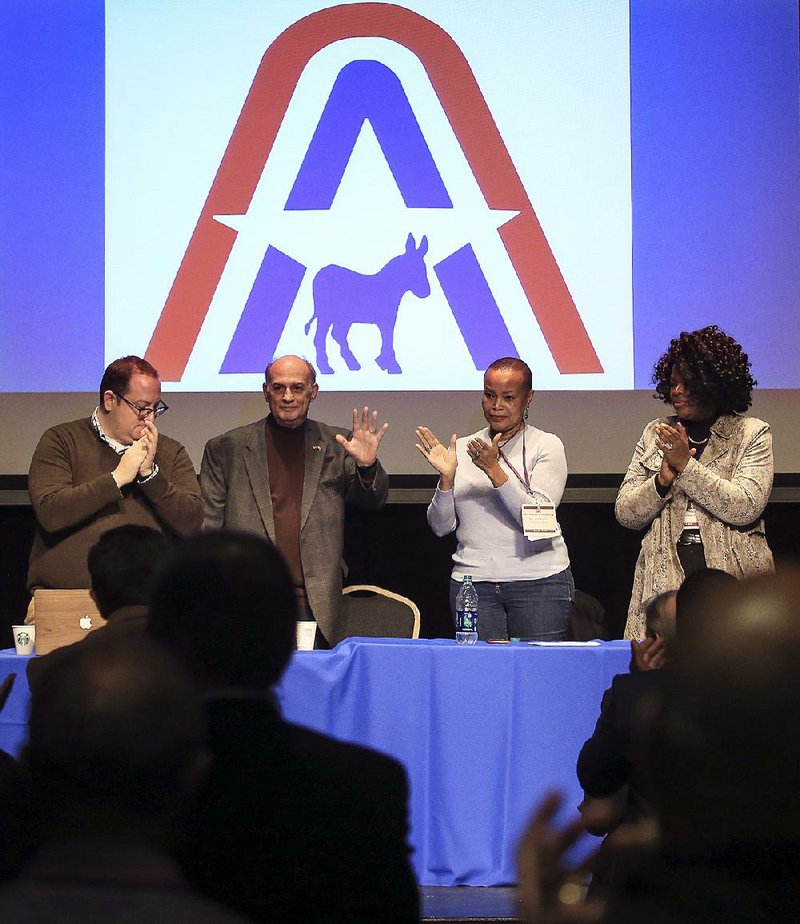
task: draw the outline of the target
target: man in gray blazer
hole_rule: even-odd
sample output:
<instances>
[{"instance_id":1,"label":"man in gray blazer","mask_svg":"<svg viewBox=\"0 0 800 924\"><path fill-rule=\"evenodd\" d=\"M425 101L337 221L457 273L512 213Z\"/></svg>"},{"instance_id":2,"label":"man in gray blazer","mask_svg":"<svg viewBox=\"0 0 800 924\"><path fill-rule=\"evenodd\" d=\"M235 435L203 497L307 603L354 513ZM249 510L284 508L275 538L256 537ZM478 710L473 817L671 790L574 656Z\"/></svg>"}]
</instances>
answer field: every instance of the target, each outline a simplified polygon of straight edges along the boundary
<instances>
[{"instance_id":1,"label":"man in gray blazer","mask_svg":"<svg viewBox=\"0 0 800 924\"><path fill-rule=\"evenodd\" d=\"M377 459L378 446L389 425L377 426L378 414L365 407L360 414L354 409L352 433L307 418L310 405L317 395L316 372L308 361L290 354L273 361L266 367L263 391L270 412L267 417L214 438L206 444L199 481L204 504L204 528L242 529L265 536L281 551L289 567L298 594L299 618L315 619L324 638L332 639L341 596L344 510L345 503L376 510L384 504L388 493L387 475Z\"/></svg>"}]
</instances>

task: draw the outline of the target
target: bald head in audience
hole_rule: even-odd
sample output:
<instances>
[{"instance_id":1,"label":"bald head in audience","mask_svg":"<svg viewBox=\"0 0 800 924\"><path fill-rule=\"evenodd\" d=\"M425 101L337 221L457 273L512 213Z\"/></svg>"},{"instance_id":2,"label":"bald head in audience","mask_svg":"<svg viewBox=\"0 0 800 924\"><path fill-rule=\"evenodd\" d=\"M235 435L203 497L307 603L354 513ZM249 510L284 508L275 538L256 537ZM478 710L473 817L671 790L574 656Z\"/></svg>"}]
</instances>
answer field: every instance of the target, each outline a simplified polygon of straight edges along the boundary
<instances>
[{"instance_id":1,"label":"bald head in audience","mask_svg":"<svg viewBox=\"0 0 800 924\"><path fill-rule=\"evenodd\" d=\"M656 595L648 600L645 605L645 623L647 636L656 636L664 639L669 645L674 640L676 630L675 606L676 590L670 590Z\"/></svg>"},{"instance_id":2,"label":"bald head in audience","mask_svg":"<svg viewBox=\"0 0 800 924\"><path fill-rule=\"evenodd\" d=\"M691 600L691 618L683 620L680 597L678 602L679 642L651 744L651 763L663 833L670 839L752 843L800 841L800 789L796 783L800 752L800 572L796 569L743 582L710 581Z\"/></svg>"}]
</instances>

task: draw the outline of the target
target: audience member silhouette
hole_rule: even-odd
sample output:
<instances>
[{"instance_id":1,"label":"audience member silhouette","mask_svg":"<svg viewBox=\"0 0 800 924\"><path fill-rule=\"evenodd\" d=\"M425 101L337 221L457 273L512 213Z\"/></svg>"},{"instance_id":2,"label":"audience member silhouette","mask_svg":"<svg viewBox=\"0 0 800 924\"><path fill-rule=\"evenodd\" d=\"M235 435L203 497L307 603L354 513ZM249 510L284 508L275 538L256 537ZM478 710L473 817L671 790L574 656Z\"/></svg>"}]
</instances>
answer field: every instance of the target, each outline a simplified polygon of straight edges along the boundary
<instances>
[{"instance_id":1,"label":"audience member silhouette","mask_svg":"<svg viewBox=\"0 0 800 924\"><path fill-rule=\"evenodd\" d=\"M688 922L800 921L800 794L796 773L800 762L800 672L800 572L791 570L731 586L691 586L678 603L679 637L675 665L667 672L660 702L649 736L647 763L664 847L657 865L635 882L615 913L614 921ZM691 607L691 617L684 620L682 606Z\"/></svg>"},{"instance_id":2,"label":"audience member silhouette","mask_svg":"<svg viewBox=\"0 0 800 924\"><path fill-rule=\"evenodd\" d=\"M329 738L282 720L271 691L289 660L295 642L296 599L292 581L279 552L265 540L253 534L215 531L187 538L172 552L155 584L149 627L188 667L207 703L212 766L180 855L190 878L203 892L261 921L353 922L358 921L406 922L419 921L418 893L409 860L407 841L407 782L403 768L390 757Z\"/></svg>"},{"instance_id":3,"label":"audience member silhouette","mask_svg":"<svg viewBox=\"0 0 800 924\"><path fill-rule=\"evenodd\" d=\"M660 832L660 845L652 852L639 851L632 874L607 897L596 896L582 903L577 884L583 873L565 866L564 855L581 831L580 821L558 828L553 821L561 800L553 796L540 805L521 843L519 855L520 889L527 920L542 924L602 923L607 924L740 924L800 920L800 791L797 785L797 767L800 762L800 672L800 571L787 569L777 574L724 584L715 576L689 586L678 606L678 634L674 658L661 675L662 686L645 730L644 766Z\"/></svg>"},{"instance_id":4,"label":"audience member silhouette","mask_svg":"<svg viewBox=\"0 0 800 924\"><path fill-rule=\"evenodd\" d=\"M107 636L131 638L145 636L152 577L170 547L170 542L164 534L147 526L136 524L127 524L107 530L88 551L88 567L91 583L90 593L105 624L89 634L77 644L90 644ZM35 685L42 673L59 660L62 649L57 649L49 654L28 661L27 672L29 683Z\"/></svg>"},{"instance_id":5,"label":"audience member silhouette","mask_svg":"<svg viewBox=\"0 0 800 924\"><path fill-rule=\"evenodd\" d=\"M649 711L661 692L666 676L663 670L640 670L616 676L603 697L600 714L593 734L585 743L579 755L577 766L578 779L587 796L595 798L606 798L615 795L620 788L627 787L627 796L621 822L632 823L653 815L649 778L644 771L642 745L642 728L649 718ZM715 598L726 588L739 582L731 575L716 569L699 570L688 577L675 594L672 620L664 601L654 600L652 620L657 620L666 641L673 630L678 638L686 626L702 617L705 605L714 605ZM672 638L666 651L674 652L676 638Z\"/></svg>"},{"instance_id":6,"label":"audience member silhouette","mask_svg":"<svg viewBox=\"0 0 800 924\"><path fill-rule=\"evenodd\" d=\"M642 825L641 836L654 836L655 820L650 779L644 768L643 732L663 687L665 675L660 668L667 668L676 643L679 607L682 620L694 618L692 608L700 602L702 588L720 588L737 581L732 575L715 569L703 569L687 577L682 590L665 592L649 600L644 610L649 637L642 643L632 640L631 673L617 676L603 697L600 714L593 734L585 743L578 757L577 774L586 795L580 807L587 832L596 835L608 835L594 861L590 895L607 886L608 877L619 877L619 844L628 838L630 825Z\"/></svg>"},{"instance_id":7,"label":"audience member silhouette","mask_svg":"<svg viewBox=\"0 0 800 924\"><path fill-rule=\"evenodd\" d=\"M107 629L122 622L125 616L145 615L150 598L153 575L172 544L163 534L149 527L133 524L128 524L108 530L89 551L87 563L91 581L91 594L103 619L108 621Z\"/></svg>"},{"instance_id":8,"label":"audience member silhouette","mask_svg":"<svg viewBox=\"0 0 800 924\"><path fill-rule=\"evenodd\" d=\"M0 882L5 882L16 875L30 856L37 845L35 832L31 828L31 813L34 803L27 775L14 757L0 748ZM16 673L10 673L0 684L0 713L4 707L13 690L16 680Z\"/></svg>"},{"instance_id":9,"label":"audience member silhouette","mask_svg":"<svg viewBox=\"0 0 800 924\"><path fill-rule=\"evenodd\" d=\"M38 810L31 823L38 826L42 844L16 880L0 891L0 920L20 924L53 922L83 924L87 921L141 922L188 921L204 924L232 924L245 919L193 892L168 852L177 838L181 822L208 764L203 718L194 687L179 665L152 641L107 637L91 645L72 645L52 668L40 677L32 698L28 744L20 763L28 769Z\"/></svg>"}]
</instances>

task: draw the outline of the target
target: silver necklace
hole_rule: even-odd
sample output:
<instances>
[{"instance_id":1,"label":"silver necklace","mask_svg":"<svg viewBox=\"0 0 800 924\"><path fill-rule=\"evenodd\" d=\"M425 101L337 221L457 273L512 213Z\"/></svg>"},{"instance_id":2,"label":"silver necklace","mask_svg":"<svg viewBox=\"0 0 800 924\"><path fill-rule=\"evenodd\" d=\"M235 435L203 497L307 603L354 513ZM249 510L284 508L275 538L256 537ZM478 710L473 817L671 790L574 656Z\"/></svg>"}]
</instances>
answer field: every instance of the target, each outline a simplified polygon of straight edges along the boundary
<instances>
[{"instance_id":1,"label":"silver necklace","mask_svg":"<svg viewBox=\"0 0 800 924\"><path fill-rule=\"evenodd\" d=\"M709 436L702 440L695 440L688 436L689 443L695 446L703 446L709 441Z\"/></svg>"}]
</instances>

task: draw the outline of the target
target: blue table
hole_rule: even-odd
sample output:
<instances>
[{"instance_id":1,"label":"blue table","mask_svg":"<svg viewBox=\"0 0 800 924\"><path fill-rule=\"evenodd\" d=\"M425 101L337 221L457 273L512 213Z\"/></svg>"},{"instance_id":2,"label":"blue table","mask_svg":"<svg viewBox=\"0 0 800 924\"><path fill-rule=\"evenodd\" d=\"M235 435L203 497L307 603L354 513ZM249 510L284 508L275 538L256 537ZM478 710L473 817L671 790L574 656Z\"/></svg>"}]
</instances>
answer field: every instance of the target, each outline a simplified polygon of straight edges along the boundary
<instances>
[{"instance_id":1,"label":"blue table","mask_svg":"<svg viewBox=\"0 0 800 924\"><path fill-rule=\"evenodd\" d=\"M576 806L582 796L574 775L577 752L594 727L601 697L614 675L628 670L629 646L625 641L573 647L541 647L524 644L459 646L450 640L348 639L332 651L297 652L277 689L285 718L349 741L367 745L393 755L406 766L411 786L410 815L415 870L421 885L497 885L515 882L515 845L536 801L551 787L565 791L568 805ZM28 693L23 660L10 651L0 652L0 679L14 669L19 677L6 711L0 715L0 747L16 753L24 740Z\"/></svg>"}]
</instances>

